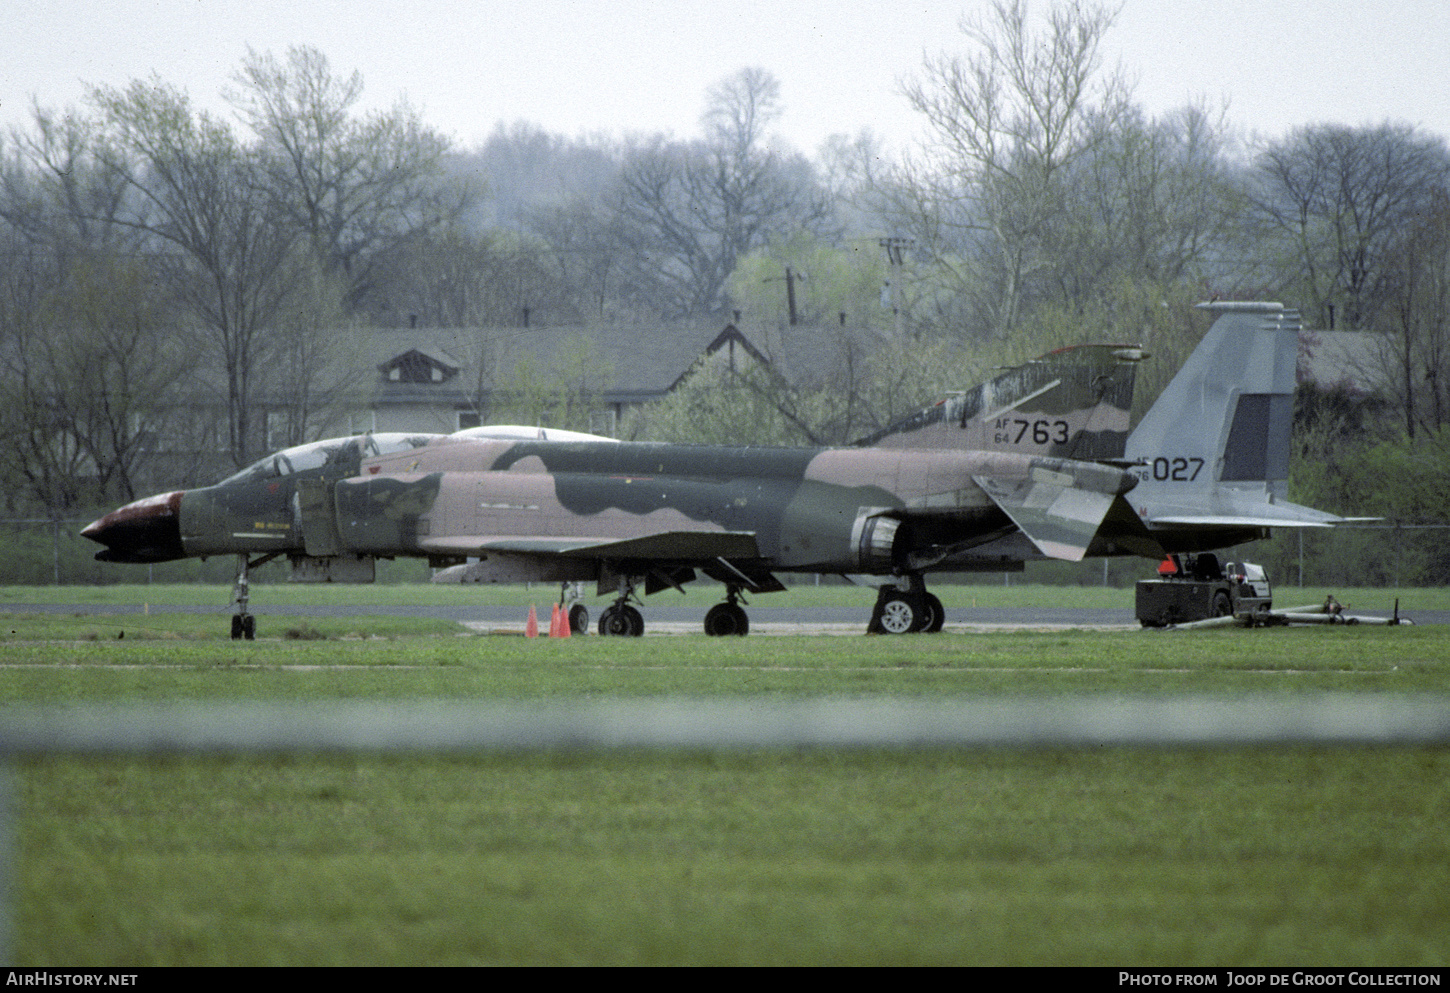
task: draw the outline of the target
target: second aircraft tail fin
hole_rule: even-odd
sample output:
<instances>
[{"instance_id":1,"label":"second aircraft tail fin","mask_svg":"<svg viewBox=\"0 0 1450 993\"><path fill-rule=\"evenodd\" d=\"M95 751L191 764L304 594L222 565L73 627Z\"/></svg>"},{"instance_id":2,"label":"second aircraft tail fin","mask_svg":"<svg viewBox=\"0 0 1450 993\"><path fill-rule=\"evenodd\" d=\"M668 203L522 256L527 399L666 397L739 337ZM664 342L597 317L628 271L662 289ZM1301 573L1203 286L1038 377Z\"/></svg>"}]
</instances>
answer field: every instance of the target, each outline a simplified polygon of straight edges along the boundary
<instances>
[{"instance_id":1,"label":"second aircraft tail fin","mask_svg":"<svg viewBox=\"0 0 1450 993\"><path fill-rule=\"evenodd\" d=\"M861 447L997 451L1087 460L1121 458L1127 436L1137 362L1144 358L1140 346L1098 344L1060 349L1012 368L964 393L956 394L854 443Z\"/></svg>"}]
</instances>

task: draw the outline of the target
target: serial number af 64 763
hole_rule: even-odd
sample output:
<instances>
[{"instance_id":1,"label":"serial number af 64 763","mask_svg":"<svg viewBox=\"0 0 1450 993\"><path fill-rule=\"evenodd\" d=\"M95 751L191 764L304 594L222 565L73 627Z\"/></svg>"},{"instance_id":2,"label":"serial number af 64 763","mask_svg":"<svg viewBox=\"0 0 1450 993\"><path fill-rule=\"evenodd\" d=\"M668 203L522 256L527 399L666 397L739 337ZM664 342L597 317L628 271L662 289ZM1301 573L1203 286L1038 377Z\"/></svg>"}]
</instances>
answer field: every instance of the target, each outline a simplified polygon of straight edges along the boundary
<instances>
[{"instance_id":1,"label":"serial number af 64 763","mask_svg":"<svg viewBox=\"0 0 1450 993\"><path fill-rule=\"evenodd\" d=\"M1053 442L1066 444L1070 437L1070 427L1067 421L1041 419L1035 420L1000 418L994 422L994 444L1023 444L1029 437L1032 444L1043 445Z\"/></svg>"}]
</instances>

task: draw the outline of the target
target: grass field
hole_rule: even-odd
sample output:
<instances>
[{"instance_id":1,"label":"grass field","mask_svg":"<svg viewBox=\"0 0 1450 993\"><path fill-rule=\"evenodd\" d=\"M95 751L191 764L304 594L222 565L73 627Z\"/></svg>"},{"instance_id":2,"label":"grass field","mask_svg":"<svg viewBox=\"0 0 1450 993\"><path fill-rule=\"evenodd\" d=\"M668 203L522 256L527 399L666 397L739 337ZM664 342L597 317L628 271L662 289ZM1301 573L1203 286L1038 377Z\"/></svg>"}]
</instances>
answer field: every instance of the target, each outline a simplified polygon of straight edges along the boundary
<instances>
[{"instance_id":1,"label":"grass field","mask_svg":"<svg viewBox=\"0 0 1450 993\"><path fill-rule=\"evenodd\" d=\"M1450 958L1450 748L1300 748L861 752L548 753L525 755L116 759L48 757L16 763L20 834L14 962L32 965L706 964L1359 965L1444 966ZM105 617L9 613L0 618L0 704L114 700L553 699L653 696L820 697L1175 693L1450 692L1450 627L1178 632L1094 631L868 638L463 638L451 623L393 618L268 618L278 636L240 644L218 638L214 616L128 615L122 640ZM212 590L135 589L106 589L102 603L217 603ZM1015 589L1016 596L1061 605L1125 591ZM960 597L1012 597L1000 587L942 587L949 607ZM461 591L397 587L401 604ZM781 596L824 597L862 596L862 591L810 587ZM40 592L0 589L0 603L43 603ZM382 588L324 592L375 604ZM48 602L70 603L87 590L60 590Z\"/></svg>"},{"instance_id":2,"label":"grass field","mask_svg":"<svg viewBox=\"0 0 1450 993\"><path fill-rule=\"evenodd\" d=\"M375 585L252 583L253 605L368 605L383 606L438 605L447 606L547 604L558 594L558 586L540 585L529 588L519 586L423 584ZM0 604L15 609L25 604L71 604L180 605L206 607L225 613L232 592L229 585L157 584L116 586L0 586ZM947 608L984 607L1020 607L1119 608L1132 611L1133 589L1091 586L1004 585L999 581L965 585L934 583L931 587ZM1332 594L1342 603L1368 610L1390 610L1398 598L1407 610L1450 610L1450 588L1356 589L1331 588L1278 586L1274 595L1277 607L1323 602L1326 595ZM843 585L805 585L751 598L758 607L858 607L868 615L875 598L875 589ZM697 603L706 607L721 599L721 587L710 582L687 586L684 598L670 591L651 598L649 604ZM604 604L608 599L591 598L592 604Z\"/></svg>"}]
</instances>

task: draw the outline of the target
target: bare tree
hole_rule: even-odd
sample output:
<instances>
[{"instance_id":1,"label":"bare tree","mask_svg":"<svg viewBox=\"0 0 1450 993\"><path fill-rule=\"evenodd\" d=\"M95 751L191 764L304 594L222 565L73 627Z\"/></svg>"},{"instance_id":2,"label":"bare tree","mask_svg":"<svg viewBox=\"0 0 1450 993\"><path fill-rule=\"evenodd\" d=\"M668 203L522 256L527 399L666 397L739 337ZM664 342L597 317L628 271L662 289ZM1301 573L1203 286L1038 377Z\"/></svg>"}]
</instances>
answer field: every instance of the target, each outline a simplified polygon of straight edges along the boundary
<instances>
[{"instance_id":1,"label":"bare tree","mask_svg":"<svg viewBox=\"0 0 1450 993\"><path fill-rule=\"evenodd\" d=\"M37 501L57 515L83 502L135 498L138 463L163 427L167 412L167 387L179 376L183 360L168 329L163 302L147 271L133 257L100 252L59 258L44 245L26 245L13 238L7 240L0 294L0 381L4 382L0 416L9 444L10 467Z\"/></svg>"},{"instance_id":2,"label":"bare tree","mask_svg":"<svg viewBox=\"0 0 1450 993\"><path fill-rule=\"evenodd\" d=\"M258 138L258 176L289 228L302 232L318 258L344 276L347 306L355 309L368 294L375 279L375 264L402 241L454 218L466 208L471 194L466 185L446 183L442 162L449 147L448 139L425 125L416 111L403 102L387 111L356 117L351 110L363 92L363 78L356 70L345 78L334 74L326 57L316 49L303 46L290 48L284 61L249 49L229 98Z\"/></svg>"},{"instance_id":3,"label":"bare tree","mask_svg":"<svg viewBox=\"0 0 1450 993\"><path fill-rule=\"evenodd\" d=\"M830 209L806 160L772 151L765 140L765 129L778 113L779 83L760 69L745 69L712 88L703 120L707 136L702 142L682 143L656 139L627 150L615 211L634 266L622 273L621 281L669 315L715 312L724 306L723 288L739 257L772 237L804 229L823 232L830 227Z\"/></svg>"},{"instance_id":4,"label":"bare tree","mask_svg":"<svg viewBox=\"0 0 1450 993\"><path fill-rule=\"evenodd\" d=\"M528 226L548 243L555 272L554 284L567 300L569 308L583 318L607 320L626 316L618 298L618 285L626 264L623 226L612 212L599 206L594 198L581 196L559 204L537 207L529 212Z\"/></svg>"},{"instance_id":5,"label":"bare tree","mask_svg":"<svg viewBox=\"0 0 1450 993\"><path fill-rule=\"evenodd\" d=\"M1110 133L1127 108L1126 86L1120 74L1101 75L1100 45L1117 12L1100 7L1068 2L1052 7L1040 34L1030 27L1025 0L994 0L988 20L964 22L961 28L974 47L970 54L927 58L922 77L907 84L904 92L914 108L926 117L932 135L924 159L906 163L882 185L925 257L946 273L959 292L977 299L994 334L1005 335L1016 323L1029 280L1045 266L1051 225L1062 214L1066 171Z\"/></svg>"},{"instance_id":6,"label":"bare tree","mask_svg":"<svg viewBox=\"0 0 1450 993\"><path fill-rule=\"evenodd\" d=\"M1450 195L1443 191L1435 197L1433 210L1398 236L1390 257L1391 274L1388 307L1393 334L1386 337L1385 379L1399 395L1403 411L1406 435L1413 440L1419 432L1433 435L1450 423L1450 320Z\"/></svg>"},{"instance_id":7,"label":"bare tree","mask_svg":"<svg viewBox=\"0 0 1450 993\"><path fill-rule=\"evenodd\" d=\"M270 199L259 194L253 162L225 124L202 112L194 112L186 95L158 81L132 83L126 90L93 87L90 98L101 113L108 139L101 156L108 171L128 189L129 210L116 220L151 237L157 270L175 295L199 319L220 360L228 403L227 447L237 465L248 463L259 440L255 418L256 374L266 355L272 323L293 286L299 233L275 213Z\"/></svg>"},{"instance_id":8,"label":"bare tree","mask_svg":"<svg viewBox=\"0 0 1450 993\"><path fill-rule=\"evenodd\" d=\"M347 398L369 371L357 364L355 342L361 331L356 321L343 312L337 274L318 260L305 255L295 260L289 291L272 318L268 346L269 359L257 380L267 398L272 423L267 437L267 448L289 447L337 433Z\"/></svg>"},{"instance_id":9,"label":"bare tree","mask_svg":"<svg viewBox=\"0 0 1450 993\"><path fill-rule=\"evenodd\" d=\"M1334 327L1337 317L1348 329L1373 328L1386 294L1386 264L1390 247L1399 232L1428 210L1435 194L1444 189L1450 170L1450 156L1442 139L1422 136L1411 126L1386 123L1372 129L1320 124L1296 129L1286 138L1269 144L1258 156L1253 201L1262 218L1285 240L1285 254L1293 263L1284 280L1322 327Z\"/></svg>"},{"instance_id":10,"label":"bare tree","mask_svg":"<svg viewBox=\"0 0 1450 993\"><path fill-rule=\"evenodd\" d=\"M1200 107L1188 107L1159 119L1147 120L1137 108L1129 111L1065 172L1062 210L1044 235L1044 274L1041 291L1051 302L1080 308L1111 295L1118 284L1169 285L1185 279L1201 283L1226 245L1232 243L1241 203L1229 173L1224 152L1226 127Z\"/></svg>"},{"instance_id":11,"label":"bare tree","mask_svg":"<svg viewBox=\"0 0 1450 993\"><path fill-rule=\"evenodd\" d=\"M502 232L471 234L452 224L446 228L418 235L390 253L385 270L381 268L378 286L393 312L389 323L407 322L430 327L512 327L543 323L572 323L579 317L569 298L569 292L555 276L556 252L537 238Z\"/></svg>"},{"instance_id":12,"label":"bare tree","mask_svg":"<svg viewBox=\"0 0 1450 993\"><path fill-rule=\"evenodd\" d=\"M0 216L32 244L45 245L50 253L62 259L77 253L136 250L139 238L115 221L126 206L127 186L103 166L97 154L101 136L96 123L72 111L57 113L36 105L32 109L33 130L11 129L11 143L15 151L0 167Z\"/></svg>"}]
</instances>

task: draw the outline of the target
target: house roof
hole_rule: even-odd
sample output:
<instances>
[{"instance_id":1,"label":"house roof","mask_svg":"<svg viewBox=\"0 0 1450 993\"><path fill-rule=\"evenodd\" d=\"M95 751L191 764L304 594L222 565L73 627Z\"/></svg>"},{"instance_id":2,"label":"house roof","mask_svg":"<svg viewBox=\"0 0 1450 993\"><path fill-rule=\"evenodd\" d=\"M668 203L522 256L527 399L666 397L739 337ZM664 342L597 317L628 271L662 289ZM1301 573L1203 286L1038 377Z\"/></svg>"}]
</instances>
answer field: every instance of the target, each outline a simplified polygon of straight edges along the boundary
<instances>
[{"instance_id":1,"label":"house roof","mask_svg":"<svg viewBox=\"0 0 1450 993\"><path fill-rule=\"evenodd\" d=\"M459 372L442 383L413 383L385 380L371 384L382 402L416 402L428 399L444 402L455 396L460 400L472 392L514 388L521 375L550 376L578 365L594 379L594 386L606 403L634 403L659 399L676 387L701 357L729 348L740 348L755 361L767 363L791 380L828 375L845 342L855 342L874 333L833 326L798 325L787 329L744 332L732 324L673 324L522 328L517 327L376 329L360 333L359 348L367 351L353 360L386 371L407 355L415 352L442 366L453 365Z\"/></svg>"},{"instance_id":2,"label":"house roof","mask_svg":"<svg viewBox=\"0 0 1450 993\"><path fill-rule=\"evenodd\" d=\"M437 368L446 375L456 374L461 367L457 359L445 352L436 349L415 347L388 359L377 367L386 375L393 369L405 364L411 359L420 359Z\"/></svg>"}]
</instances>

